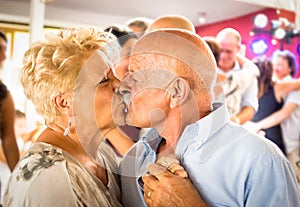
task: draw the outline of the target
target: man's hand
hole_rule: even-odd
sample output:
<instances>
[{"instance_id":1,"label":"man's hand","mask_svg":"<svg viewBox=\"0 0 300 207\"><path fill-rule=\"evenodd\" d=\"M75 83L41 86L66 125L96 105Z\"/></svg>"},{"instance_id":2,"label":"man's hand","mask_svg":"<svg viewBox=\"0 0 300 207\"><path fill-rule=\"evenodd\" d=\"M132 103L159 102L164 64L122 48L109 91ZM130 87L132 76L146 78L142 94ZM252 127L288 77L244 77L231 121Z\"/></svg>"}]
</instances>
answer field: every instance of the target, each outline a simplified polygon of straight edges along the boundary
<instances>
[{"instance_id":1,"label":"man's hand","mask_svg":"<svg viewBox=\"0 0 300 207\"><path fill-rule=\"evenodd\" d=\"M166 168L160 165L151 163L148 167L149 175L143 175L144 189L144 198L146 202L149 207L177 207L202 207L207 206L202 199L199 194L197 190L193 185L189 179L187 178L187 174L183 167L178 163L174 163L166 169Z\"/></svg>"}]
</instances>

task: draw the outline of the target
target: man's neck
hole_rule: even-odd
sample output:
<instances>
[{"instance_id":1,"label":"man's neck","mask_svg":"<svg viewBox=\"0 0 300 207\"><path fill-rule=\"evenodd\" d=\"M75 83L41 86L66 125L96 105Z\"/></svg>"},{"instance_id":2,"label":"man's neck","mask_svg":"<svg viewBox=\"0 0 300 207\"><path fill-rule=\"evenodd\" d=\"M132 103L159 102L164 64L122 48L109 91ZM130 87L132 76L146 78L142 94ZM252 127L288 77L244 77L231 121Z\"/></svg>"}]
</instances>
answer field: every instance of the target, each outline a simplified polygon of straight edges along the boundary
<instances>
[{"instance_id":1,"label":"man's neck","mask_svg":"<svg viewBox=\"0 0 300 207\"><path fill-rule=\"evenodd\" d=\"M182 122L182 120L180 116L174 115L172 115L167 117L163 128L159 129L158 129L160 136L165 138L166 140L166 145L169 146L177 142L182 132L185 127Z\"/></svg>"},{"instance_id":2,"label":"man's neck","mask_svg":"<svg viewBox=\"0 0 300 207\"><path fill-rule=\"evenodd\" d=\"M158 133L159 132L160 136L164 138L166 141L161 143L158 149L158 153L163 152L163 151L173 149L174 153L178 141L186 127L191 124L194 123L201 118L201 117L198 112L194 112L189 109L190 110L189 114L188 112L185 113L183 109L183 111L175 110L167 116L165 123L163 128L157 128Z\"/></svg>"},{"instance_id":3,"label":"man's neck","mask_svg":"<svg viewBox=\"0 0 300 207\"><path fill-rule=\"evenodd\" d=\"M220 65L218 66L220 70L221 70L225 73L227 73L233 70L235 67L236 62L235 62L229 67L221 67Z\"/></svg>"},{"instance_id":4,"label":"man's neck","mask_svg":"<svg viewBox=\"0 0 300 207\"><path fill-rule=\"evenodd\" d=\"M233 69L234 68L222 68L220 67L221 70L225 73L227 73Z\"/></svg>"}]
</instances>

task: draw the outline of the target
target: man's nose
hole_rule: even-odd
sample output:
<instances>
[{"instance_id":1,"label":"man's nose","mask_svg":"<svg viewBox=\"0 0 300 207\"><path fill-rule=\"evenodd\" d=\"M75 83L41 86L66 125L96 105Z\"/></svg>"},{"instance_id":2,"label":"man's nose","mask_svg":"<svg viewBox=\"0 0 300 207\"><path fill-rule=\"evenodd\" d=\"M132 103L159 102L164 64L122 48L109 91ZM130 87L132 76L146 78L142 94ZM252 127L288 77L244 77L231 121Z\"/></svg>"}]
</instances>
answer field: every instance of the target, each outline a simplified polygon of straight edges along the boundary
<instances>
[{"instance_id":1,"label":"man's nose","mask_svg":"<svg viewBox=\"0 0 300 207\"><path fill-rule=\"evenodd\" d=\"M131 91L131 87L130 83L131 78L127 76L126 78L122 80L119 86L119 93L122 95L124 103L128 106L130 102Z\"/></svg>"},{"instance_id":2,"label":"man's nose","mask_svg":"<svg viewBox=\"0 0 300 207\"><path fill-rule=\"evenodd\" d=\"M119 87L119 91L121 95L129 94L131 91L131 84L130 86L131 79L131 75L128 75L120 82Z\"/></svg>"}]
</instances>

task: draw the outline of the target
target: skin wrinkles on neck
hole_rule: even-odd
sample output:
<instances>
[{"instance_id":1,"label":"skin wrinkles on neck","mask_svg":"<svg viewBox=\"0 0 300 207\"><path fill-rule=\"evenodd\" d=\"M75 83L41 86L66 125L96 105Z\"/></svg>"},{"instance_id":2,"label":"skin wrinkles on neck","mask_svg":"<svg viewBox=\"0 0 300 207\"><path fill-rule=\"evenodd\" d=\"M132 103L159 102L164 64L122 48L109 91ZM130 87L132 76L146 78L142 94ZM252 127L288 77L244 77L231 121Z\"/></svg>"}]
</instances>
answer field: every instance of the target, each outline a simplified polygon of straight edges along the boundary
<instances>
[{"instance_id":1,"label":"skin wrinkles on neck","mask_svg":"<svg viewBox=\"0 0 300 207\"><path fill-rule=\"evenodd\" d=\"M173 146L176 146L179 139L182 133L184 128L181 117L177 115L174 116L170 115L172 116L168 116L166 122L165 120L165 125L161 132L160 130L159 132L160 136L164 137L166 141L161 143L158 149L158 153L162 152L169 148L176 148Z\"/></svg>"},{"instance_id":2,"label":"skin wrinkles on neck","mask_svg":"<svg viewBox=\"0 0 300 207\"><path fill-rule=\"evenodd\" d=\"M211 113L211 111L194 113L192 110L192 112L188 114L184 113L184 116L183 114L179 108L180 107L176 107L166 118L164 125L164 127L159 130L159 128L156 128L159 133L166 141L159 144L158 153L162 153L166 150L168 150L167 154L173 153L174 155L176 147L177 143L185 128L189 125L195 122Z\"/></svg>"}]
</instances>

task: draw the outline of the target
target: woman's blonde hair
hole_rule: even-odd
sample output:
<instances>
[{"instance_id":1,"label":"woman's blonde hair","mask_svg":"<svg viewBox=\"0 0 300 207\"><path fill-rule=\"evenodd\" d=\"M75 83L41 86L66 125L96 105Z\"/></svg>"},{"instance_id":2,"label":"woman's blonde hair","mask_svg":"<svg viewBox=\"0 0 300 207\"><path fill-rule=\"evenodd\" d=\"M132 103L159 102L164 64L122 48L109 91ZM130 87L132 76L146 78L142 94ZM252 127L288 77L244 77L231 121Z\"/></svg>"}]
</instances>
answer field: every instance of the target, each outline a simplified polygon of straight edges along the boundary
<instances>
[{"instance_id":1,"label":"woman's blonde hair","mask_svg":"<svg viewBox=\"0 0 300 207\"><path fill-rule=\"evenodd\" d=\"M24 88L25 95L32 101L36 108L37 113L41 114L47 123L54 122L59 114L52 100L57 94L72 94L76 81L84 62L92 53L98 49L100 49L108 55L107 47L104 46L114 38L106 32L93 28L70 28L66 29L62 29L58 34L47 34L45 41L37 42L31 45L30 49L26 51L23 61L23 67L21 73L21 82Z\"/></svg>"}]
</instances>

